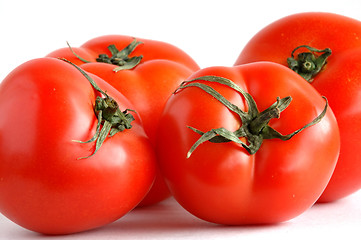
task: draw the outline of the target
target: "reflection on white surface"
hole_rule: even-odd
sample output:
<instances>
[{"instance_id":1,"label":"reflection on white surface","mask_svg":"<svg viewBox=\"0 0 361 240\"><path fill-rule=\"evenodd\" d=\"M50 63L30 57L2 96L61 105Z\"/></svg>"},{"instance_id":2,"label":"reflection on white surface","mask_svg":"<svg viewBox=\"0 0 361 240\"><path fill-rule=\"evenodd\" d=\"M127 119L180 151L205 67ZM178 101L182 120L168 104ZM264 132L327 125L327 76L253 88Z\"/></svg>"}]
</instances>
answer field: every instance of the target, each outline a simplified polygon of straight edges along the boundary
<instances>
[{"instance_id":1,"label":"reflection on white surface","mask_svg":"<svg viewBox=\"0 0 361 240\"><path fill-rule=\"evenodd\" d=\"M195 217L187 212L172 198L165 201L157 205L143 208L137 208L122 218L115 222L104 227L94 230L81 233L63 236L56 236L55 239L85 239L89 240L96 239L100 240L105 239L121 239L123 240L134 239L140 240L145 239L169 240L174 239L196 240L205 239L222 239L222 240L247 238L247 240L258 239L327 239L327 237L333 237L333 239L344 238L347 232L347 239L357 239L361 233L360 225L361 207L360 203L361 199L361 191L351 196L332 204L318 204L313 207L298 217L290 221L274 225L248 226L225 226L206 222ZM24 229L11 222L0 214L0 239L44 239L54 239L51 237L37 234Z\"/></svg>"}]
</instances>

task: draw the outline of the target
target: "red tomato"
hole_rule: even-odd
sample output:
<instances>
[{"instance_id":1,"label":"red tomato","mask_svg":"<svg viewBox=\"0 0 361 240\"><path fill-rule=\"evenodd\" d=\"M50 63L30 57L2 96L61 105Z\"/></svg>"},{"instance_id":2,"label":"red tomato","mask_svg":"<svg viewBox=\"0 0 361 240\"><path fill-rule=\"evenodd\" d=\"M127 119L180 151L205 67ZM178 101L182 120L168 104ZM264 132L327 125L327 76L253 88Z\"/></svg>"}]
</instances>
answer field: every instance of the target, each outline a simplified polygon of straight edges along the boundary
<instances>
[{"instance_id":1,"label":"red tomato","mask_svg":"<svg viewBox=\"0 0 361 240\"><path fill-rule=\"evenodd\" d=\"M25 228L45 234L65 234L87 230L107 224L121 217L135 207L150 189L155 176L155 160L154 151L135 113L135 121L131 122L132 127L105 139L101 147L94 154L96 142L80 143L76 141L85 141L92 138L96 131L98 119L94 112L95 97L102 97L101 93L95 90L83 74L69 63L53 58L41 58L24 63L9 74L0 84L0 110L7 113L0 118L0 211L11 220ZM111 86L96 76L89 74L99 87L118 103L120 109L132 108L130 102ZM107 123L102 121L102 130Z\"/></svg>"},{"instance_id":2,"label":"red tomato","mask_svg":"<svg viewBox=\"0 0 361 240\"><path fill-rule=\"evenodd\" d=\"M361 188L361 159L358 152L358 147L361 137L357 133L361 131L361 107L360 103L361 79L361 61L360 57L361 51L361 22L344 16L328 13L300 13L283 18L269 25L256 34L248 43L237 59L235 65L259 61L270 61L282 64L287 66L287 60L295 48L302 45L307 45L317 49L329 48L333 53L326 59L327 63L318 74L314 76L311 83L322 95L326 96L338 122L341 138L341 146L340 155L337 166L329 184L318 202L330 202L348 196ZM296 60L298 54L304 52L311 53L307 48L300 48L294 54ZM321 53L314 53L316 57Z\"/></svg>"},{"instance_id":3,"label":"red tomato","mask_svg":"<svg viewBox=\"0 0 361 240\"><path fill-rule=\"evenodd\" d=\"M91 63L85 63L75 56L69 48L64 48L55 51L46 56L53 57L63 57L74 63L80 65L83 69L96 75L104 79L123 94L131 101L142 120L145 130L151 141L155 144L156 132L159 119L166 101L177 86L195 71L200 69L193 59L180 49L170 44L158 41L137 38L136 40L130 36L110 35L92 39L85 43L79 48L73 48L73 51L82 58L87 60ZM122 70L115 72L116 65L96 61L100 54L105 54L110 58L112 54L108 47L113 45L120 51L126 48L136 41L142 42L138 45L131 45L134 49L128 50L125 54L125 59L142 56L139 64L130 69ZM156 180L152 189L144 200L140 205L148 205L156 203L170 196L169 192L159 171ZM114 60L113 63L118 62Z\"/></svg>"},{"instance_id":4,"label":"red tomato","mask_svg":"<svg viewBox=\"0 0 361 240\"><path fill-rule=\"evenodd\" d=\"M233 67L212 67L201 70L192 75L189 79L203 79L207 76L217 76L229 79L253 97L261 113L253 114L255 108L245 102L241 94L228 86L222 84L201 80L195 81L213 88L232 103L232 108L248 109L248 121L241 121L240 115L230 110L217 99L198 87L190 86L176 91L168 101L160 121L157 143L157 151L162 171L175 198L185 209L199 218L212 222L231 225L273 223L288 220L302 213L316 201L326 186L333 172L339 152L339 135L337 123L331 109L327 108L325 115L320 122L305 129L285 142L279 139L267 139L267 130L271 134L270 127L284 134L289 134L311 122L325 110L325 101L320 94L299 76L287 68L277 64L264 62ZM219 135L199 145L187 159L188 152L201 136L186 127L192 127L204 133L213 129L235 132L253 132L249 138L239 137L240 143L249 145L256 143L253 139L265 137L257 153L251 154L238 143L223 141ZM280 108L275 112L263 111L275 103L277 96L287 100L290 95L292 100L288 108L282 112L280 119L272 119L267 127L258 121L269 113L279 115ZM192 84L188 82L183 86ZM240 131L242 125L246 126Z\"/></svg>"}]
</instances>

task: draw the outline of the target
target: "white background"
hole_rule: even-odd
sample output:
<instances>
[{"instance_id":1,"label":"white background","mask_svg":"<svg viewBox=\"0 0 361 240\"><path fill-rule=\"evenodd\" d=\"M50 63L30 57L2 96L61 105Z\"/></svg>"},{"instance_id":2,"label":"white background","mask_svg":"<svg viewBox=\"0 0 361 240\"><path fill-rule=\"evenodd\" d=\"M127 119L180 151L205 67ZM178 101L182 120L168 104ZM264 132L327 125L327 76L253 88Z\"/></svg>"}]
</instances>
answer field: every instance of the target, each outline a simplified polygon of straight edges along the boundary
<instances>
[{"instance_id":1,"label":"white background","mask_svg":"<svg viewBox=\"0 0 361 240\"><path fill-rule=\"evenodd\" d=\"M39 0L24 1L14 0L8 1L0 0L0 81L15 67L28 60L44 56L54 50L65 46L68 40L74 48L94 37L109 34L120 34L165 41L177 46L185 51L196 60L201 67L220 65L231 66L246 43L256 32L275 20L293 13L308 11L334 12L361 20L361 4L359 0L327 1L304 0L298 1L264 1L250 0L246 1L210 0L201 1L193 0L171 1L147 0L108 1L74 0L51 1ZM286 223L268 226L249 226L229 227L206 223L194 217L181 208L172 198L158 205L142 209L137 209L116 222L100 229L79 234L57 237L61 239L207 239L275 239L339 238L354 239L361 235L361 193L359 192L336 203L317 205L298 217ZM40 239L48 238L19 227L0 214L0 239Z\"/></svg>"}]
</instances>

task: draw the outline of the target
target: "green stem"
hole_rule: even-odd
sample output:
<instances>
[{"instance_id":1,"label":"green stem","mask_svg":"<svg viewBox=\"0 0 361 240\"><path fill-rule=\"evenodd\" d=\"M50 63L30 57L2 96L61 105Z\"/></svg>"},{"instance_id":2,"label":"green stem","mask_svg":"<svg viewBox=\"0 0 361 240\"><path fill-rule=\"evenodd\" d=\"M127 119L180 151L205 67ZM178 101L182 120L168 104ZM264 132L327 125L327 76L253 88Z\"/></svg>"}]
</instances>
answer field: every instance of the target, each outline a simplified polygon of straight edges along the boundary
<instances>
[{"instance_id":1,"label":"green stem","mask_svg":"<svg viewBox=\"0 0 361 240\"><path fill-rule=\"evenodd\" d=\"M280 117L280 113L288 107L293 99L289 96L281 99L277 97L277 101L264 111L259 112L257 105L251 95L243 90L229 79L215 76L205 76L184 82L183 82L175 92L190 87L197 87L204 91L216 99L231 111L237 114L240 118L242 123L239 129L233 132L223 128L212 129L207 132L203 132L195 128L188 126L188 128L201 136L191 148L187 154L187 158L203 143L207 141L215 143L221 143L233 141L245 148L250 154L254 154L258 151L262 144L264 139L275 139L288 140L303 130L319 122L325 116L328 105L327 100L324 110L311 122L299 129L288 135L283 135L268 125L271 119ZM235 105L230 102L223 96L213 88L201 82L216 82L229 87L242 94L245 99L248 106L248 112L245 112ZM247 144L241 141L240 138L247 138Z\"/></svg>"},{"instance_id":2,"label":"green stem","mask_svg":"<svg viewBox=\"0 0 361 240\"><path fill-rule=\"evenodd\" d=\"M332 52L330 48L326 48L322 50L317 49L306 45L301 45L294 49L291 54L291 57L287 59L288 65L291 69L297 73L309 82L312 82L314 77L318 74L327 63L327 59L331 54ZM309 50L309 52L304 52L297 54L297 60L294 56L295 51L300 48L305 48ZM314 53L323 53L318 56Z\"/></svg>"},{"instance_id":3,"label":"green stem","mask_svg":"<svg viewBox=\"0 0 361 240\"><path fill-rule=\"evenodd\" d=\"M103 97L97 96L95 102L94 111L97 117L98 121L96 129L96 132L92 138L86 141L73 140L76 142L85 143L96 142L94 152L89 156L85 157L81 157L78 159L88 158L94 155L100 148L104 142L107 136L112 137L117 133L125 130L126 129L131 129L132 127L131 123L134 119L133 115L127 112L132 110L126 109L125 111L121 111L117 102L113 99L97 85L95 81L84 71L80 68L71 62L65 59L60 59L70 64L83 74L83 76L87 79L94 89L103 95Z\"/></svg>"},{"instance_id":4,"label":"green stem","mask_svg":"<svg viewBox=\"0 0 361 240\"><path fill-rule=\"evenodd\" d=\"M91 62L83 58L76 53L75 52L72 48L68 42L67 43L67 44L71 52L80 60L85 63L89 63Z\"/></svg>"},{"instance_id":5,"label":"green stem","mask_svg":"<svg viewBox=\"0 0 361 240\"><path fill-rule=\"evenodd\" d=\"M288 107L292 100L291 96L282 99L278 98L277 97L277 102L262 112L260 113L250 122L249 127L251 133L254 134L261 134L262 130L266 127L271 119L280 117L280 113Z\"/></svg>"},{"instance_id":6,"label":"green stem","mask_svg":"<svg viewBox=\"0 0 361 240\"><path fill-rule=\"evenodd\" d=\"M130 57L129 56L135 49L138 45L143 44L143 43L134 39L132 42L123 49L122 50L118 50L115 45L109 45L108 48L112 55L110 57L106 54L99 54L98 58L95 61L114 65L119 66L113 69L116 72L123 70L132 69L138 65L141 61L143 57L142 55L138 56ZM67 44L69 47L71 51L77 58L85 63L89 63L91 62L81 57L77 54L75 53L67 41Z\"/></svg>"}]
</instances>

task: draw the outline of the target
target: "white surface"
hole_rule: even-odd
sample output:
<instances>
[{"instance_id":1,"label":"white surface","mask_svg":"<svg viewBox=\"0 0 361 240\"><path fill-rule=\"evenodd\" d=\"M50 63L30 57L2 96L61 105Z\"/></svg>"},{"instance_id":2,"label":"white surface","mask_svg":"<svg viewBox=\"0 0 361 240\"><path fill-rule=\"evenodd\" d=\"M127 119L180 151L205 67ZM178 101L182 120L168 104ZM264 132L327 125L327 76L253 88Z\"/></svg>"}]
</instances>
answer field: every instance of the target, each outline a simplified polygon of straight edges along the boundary
<instances>
[{"instance_id":1,"label":"white surface","mask_svg":"<svg viewBox=\"0 0 361 240\"><path fill-rule=\"evenodd\" d=\"M323 11L341 14L361 20L361 2L357 0L334 1L330 0L304 0L300 1L278 0L250 0L246 1L232 0L183 0L179 1L159 0L107 0L103 1L81 0L66 0L58 1L36 0L0 0L0 79L4 78L12 69L24 62L33 58L42 57L54 50L66 46L66 40L74 47L79 46L86 41L97 36L109 34L119 34L165 41L177 46L185 51L196 60L201 67L220 65L233 65L241 50L251 37L262 28L274 21L289 14L306 11Z\"/></svg>"},{"instance_id":2,"label":"white surface","mask_svg":"<svg viewBox=\"0 0 361 240\"><path fill-rule=\"evenodd\" d=\"M109 34L121 34L166 41L181 48L194 58L201 67L220 65L231 66L246 43L256 32L271 22L289 14L306 11L322 11L338 13L361 20L361 4L359 0L329 1L304 0L300 1L244 1L212 0L198 1L194 0L170 1L149 0L105 1L76 0L48 1L42 0L22 1L14 0L8 1L0 0L0 81L15 67L30 59L41 57L54 50L66 46L67 40L75 47L94 37ZM356 193L348 198L332 204L317 205L302 215L288 222L277 225L252 227L229 227L206 223L187 213L173 199L149 208L137 209L116 222L103 228L83 233L60 237L60 239L208 239L264 239L315 239L319 238L326 239L330 237L351 239L361 235L361 193ZM47 237L25 230L0 215L0 239L47 239Z\"/></svg>"},{"instance_id":3,"label":"white surface","mask_svg":"<svg viewBox=\"0 0 361 240\"><path fill-rule=\"evenodd\" d=\"M1 216L0 217L0 239L40 239L45 240L56 239L77 240L81 239L92 240L101 240L105 239L110 240L116 239L129 240L170 240L174 239L191 240L201 240L205 239L210 240L248 239L246 240L260 239L295 240L300 239L304 240L329 239L360 239L361 231L360 225L361 215L361 192L351 196L346 199L330 204L317 204L301 215L287 222L275 225L257 226L226 226L209 223L201 220L186 212L176 201L171 198L157 205L145 208L136 209L117 221L102 228L82 233L56 237L44 236L24 229L18 226Z\"/></svg>"}]
</instances>

